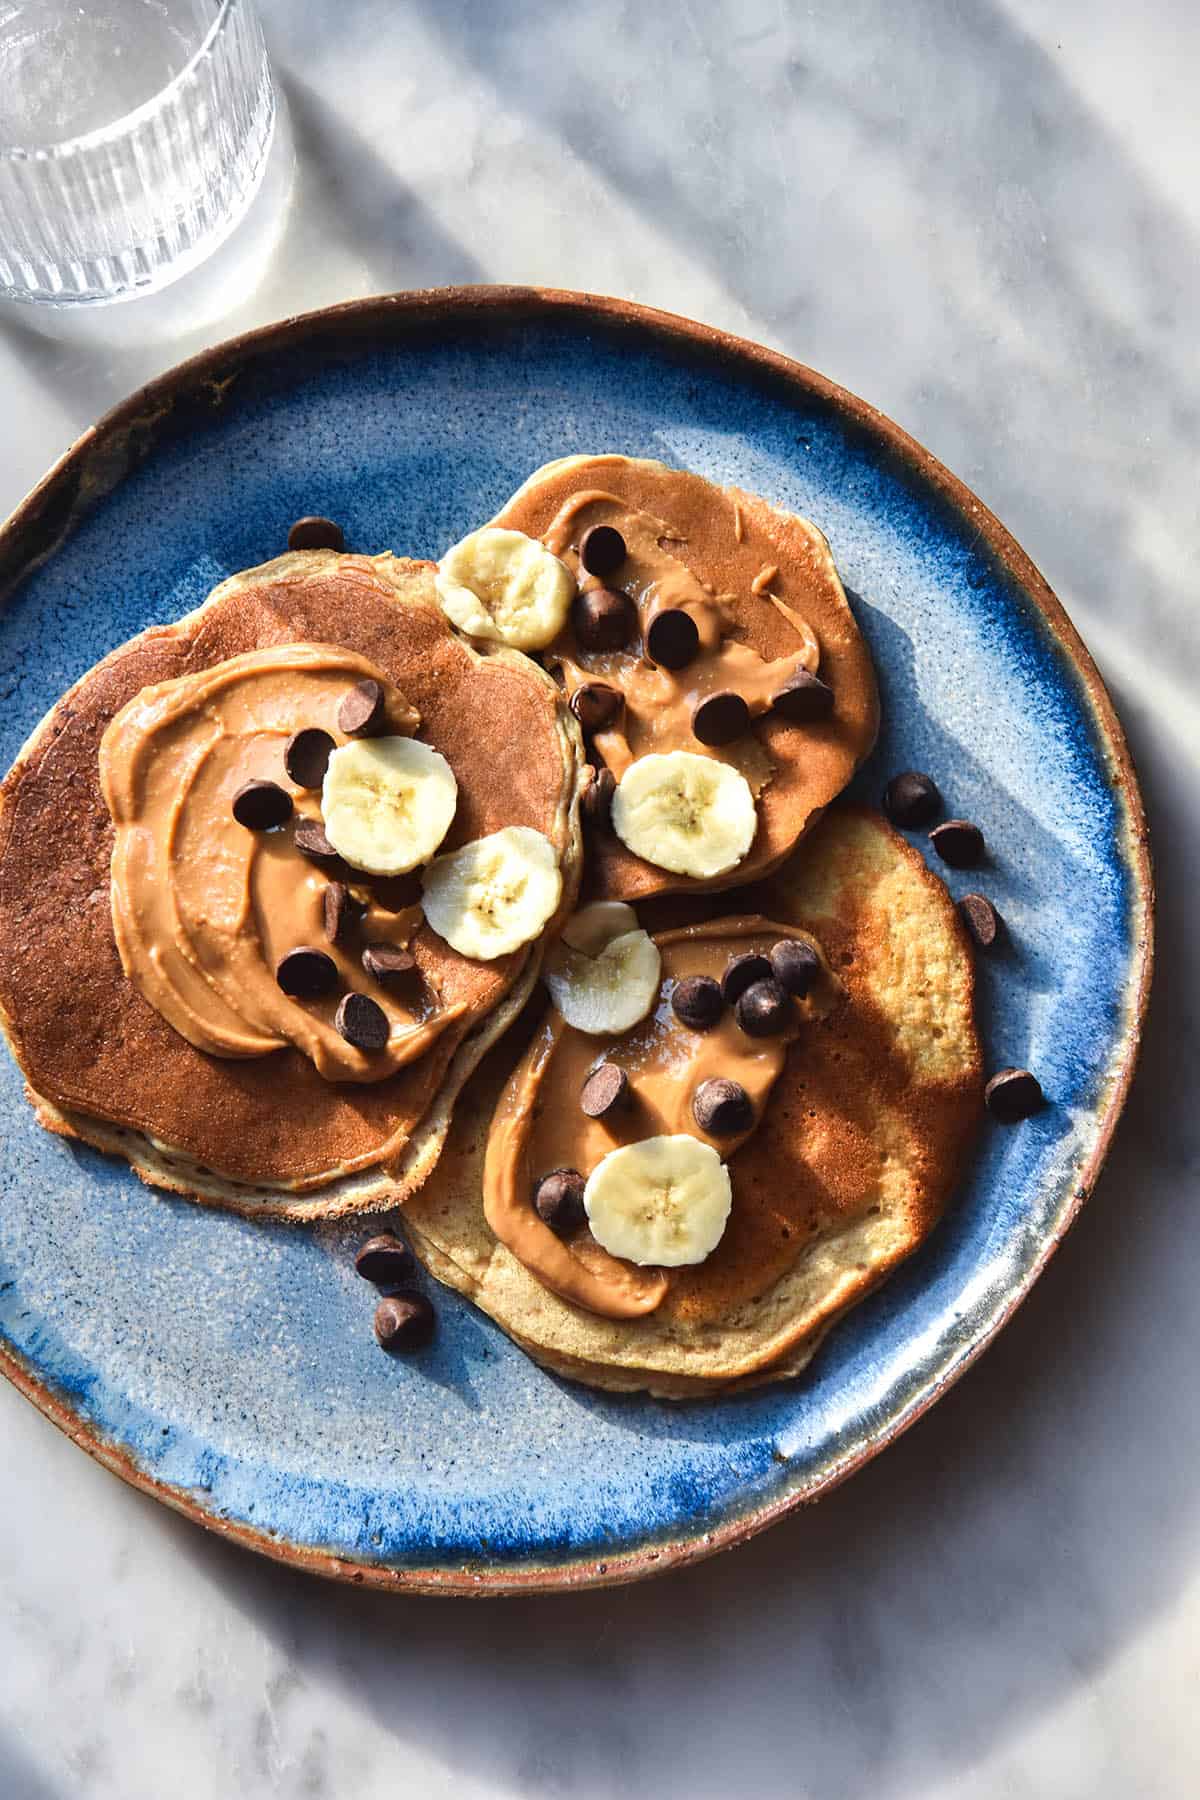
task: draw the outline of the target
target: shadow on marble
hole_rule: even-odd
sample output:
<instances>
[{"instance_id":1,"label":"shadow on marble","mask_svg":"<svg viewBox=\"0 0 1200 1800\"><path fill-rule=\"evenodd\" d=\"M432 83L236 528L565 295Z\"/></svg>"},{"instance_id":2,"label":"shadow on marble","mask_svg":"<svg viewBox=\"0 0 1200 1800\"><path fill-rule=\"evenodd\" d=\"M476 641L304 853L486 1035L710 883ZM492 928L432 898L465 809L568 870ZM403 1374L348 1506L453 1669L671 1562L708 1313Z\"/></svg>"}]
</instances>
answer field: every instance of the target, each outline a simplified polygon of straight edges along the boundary
<instances>
[{"instance_id":1,"label":"shadow on marble","mask_svg":"<svg viewBox=\"0 0 1200 1800\"><path fill-rule=\"evenodd\" d=\"M0 1794L7 1800L59 1800L66 1790L58 1783L47 1778L23 1746L6 1733L0 1731Z\"/></svg>"}]
</instances>

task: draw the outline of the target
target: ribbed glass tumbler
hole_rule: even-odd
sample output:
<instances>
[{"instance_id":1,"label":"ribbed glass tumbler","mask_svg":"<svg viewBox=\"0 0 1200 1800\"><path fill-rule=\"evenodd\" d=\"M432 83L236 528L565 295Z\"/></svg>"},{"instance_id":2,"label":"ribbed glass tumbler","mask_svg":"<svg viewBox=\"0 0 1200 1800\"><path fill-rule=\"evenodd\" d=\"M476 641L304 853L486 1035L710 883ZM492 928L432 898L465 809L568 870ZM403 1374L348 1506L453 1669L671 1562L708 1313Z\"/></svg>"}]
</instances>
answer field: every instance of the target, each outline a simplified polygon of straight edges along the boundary
<instances>
[{"instance_id":1,"label":"ribbed glass tumbler","mask_svg":"<svg viewBox=\"0 0 1200 1800\"><path fill-rule=\"evenodd\" d=\"M242 219L262 180L275 125L276 101L260 22L247 0L89 0L0 0L0 297L67 307L112 301L158 290L204 260Z\"/></svg>"}]
</instances>

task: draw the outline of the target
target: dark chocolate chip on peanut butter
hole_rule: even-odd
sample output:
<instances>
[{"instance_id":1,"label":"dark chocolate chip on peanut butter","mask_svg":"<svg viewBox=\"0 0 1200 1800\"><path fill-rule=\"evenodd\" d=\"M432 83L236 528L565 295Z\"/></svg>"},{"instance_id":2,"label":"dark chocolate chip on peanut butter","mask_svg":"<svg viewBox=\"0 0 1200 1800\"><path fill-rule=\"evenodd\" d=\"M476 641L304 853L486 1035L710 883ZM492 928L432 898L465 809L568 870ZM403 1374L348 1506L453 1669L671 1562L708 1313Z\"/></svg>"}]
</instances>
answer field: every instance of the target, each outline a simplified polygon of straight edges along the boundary
<instances>
[{"instance_id":1,"label":"dark chocolate chip on peanut butter","mask_svg":"<svg viewBox=\"0 0 1200 1800\"><path fill-rule=\"evenodd\" d=\"M316 515L299 518L291 527L288 534L288 548L293 551L327 549L341 552L346 544L342 528L330 519Z\"/></svg>"},{"instance_id":2,"label":"dark chocolate chip on peanut butter","mask_svg":"<svg viewBox=\"0 0 1200 1800\"><path fill-rule=\"evenodd\" d=\"M621 533L613 526L601 524L593 527L584 533L579 550L580 563L587 574L603 579L616 571L625 560L627 553L626 543Z\"/></svg>"},{"instance_id":3,"label":"dark chocolate chip on peanut butter","mask_svg":"<svg viewBox=\"0 0 1200 1800\"><path fill-rule=\"evenodd\" d=\"M722 691L705 697L696 707L692 716L692 731L699 742L711 747L727 745L746 733L750 724L750 709L742 696L732 691Z\"/></svg>"},{"instance_id":4,"label":"dark chocolate chip on peanut butter","mask_svg":"<svg viewBox=\"0 0 1200 1800\"><path fill-rule=\"evenodd\" d=\"M985 1101L990 1112L999 1120L1006 1123L1015 1123L1038 1111L1044 1103L1044 1095L1039 1081L1030 1071L1018 1068L1007 1068L1000 1071L989 1080L985 1089Z\"/></svg>"},{"instance_id":5,"label":"dark chocolate chip on peanut butter","mask_svg":"<svg viewBox=\"0 0 1200 1800\"><path fill-rule=\"evenodd\" d=\"M692 663L699 650L699 632L696 622L689 613L680 608L666 608L656 614L647 627L646 636L646 650L650 660L659 666L675 672Z\"/></svg>"},{"instance_id":6,"label":"dark chocolate chip on peanut butter","mask_svg":"<svg viewBox=\"0 0 1200 1800\"><path fill-rule=\"evenodd\" d=\"M883 810L892 823L904 829L919 828L931 823L941 809L942 798L936 785L928 775L917 771L903 771L889 781L883 796Z\"/></svg>"},{"instance_id":7,"label":"dark chocolate chip on peanut butter","mask_svg":"<svg viewBox=\"0 0 1200 1800\"><path fill-rule=\"evenodd\" d=\"M974 942L982 949L990 949L995 945L1001 928L1000 916L990 901L982 894L972 893L963 897L958 903L958 911Z\"/></svg>"},{"instance_id":8,"label":"dark chocolate chip on peanut butter","mask_svg":"<svg viewBox=\"0 0 1200 1800\"><path fill-rule=\"evenodd\" d=\"M368 1053L378 1053L386 1047L390 1034L390 1027L387 1015L377 1002L367 995L355 992L343 995L335 1015L335 1025L341 1036L354 1047Z\"/></svg>"},{"instance_id":9,"label":"dark chocolate chip on peanut butter","mask_svg":"<svg viewBox=\"0 0 1200 1800\"><path fill-rule=\"evenodd\" d=\"M631 1095L627 1073L617 1065L610 1062L603 1062L586 1079L580 1092L580 1106L585 1115L594 1119L603 1119L628 1105Z\"/></svg>"},{"instance_id":10,"label":"dark chocolate chip on peanut butter","mask_svg":"<svg viewBox=\"0 0 1200 1800\"><path fill-rule=\"evenodd\" d=\"M610 823L612 802L616 787L615 777L608 768L597 769L593 766L592 779L583 792L580 803L580 808L584 823L591 828L606 826Z\"/></svg>"},{"instance_id":11,"label":"dark chocolate chip on peanut butter","mask_svg":"<svg viewBox=\"0 0 1200 1800\"><path fill-rule=\"evenodd\" d=\"M312 947L300 946L287 953L276 967L276 977L278 984L285 993L296 999L315 999L330 993L338 984L338 971L333 959L324 952Z\"/></svg>"},{"instance_id":12,"label":"dark chocolate chip on peanut butter","mask_svg":"<svg viewBox=\"0 0 1200 1800\"><path fill-rule=\"evenodd\" d=\"M637 634L637 613L634 604L626 595L606 587L594 587L578 595L572 604L571 615L572 630L580 647L589 652L616 651L629 643Z\"/></svg>"},{"instance_id":13,"label":"dark chocolate chip on peanut butter","mask_svg":"<svg viewBox=\"0 0 1200 1800\"><path fill-rule=\"evenodd\" d=\"M297 823L293 836L294 847L308 859L321 864L331 864L340 861L338 852L328 838L321 823L311 819L302 819Z\"/></svg>"},{"instance_id":14,"label":"dark chocolate chip on peanut butter","mask_svg":"<svg viewBox=\"0 0 1200 1800\"><path fill-rule=\"evenodd\" d=\"M691 1030L704 1031L711 1029L721 1017L725 1004L719 984L711 976L687 976L675 983L671 995L671 1006L679 1021Z\"/></svg>"},{"instance_id":15,"label":"dark chocolate chip on peanut butter","mask_svg":"<svg viewBox=\"0 0 1200 1800\"><path fill-rule=\"evenodd\" d=\"M577 688L571 696L570 707L584 732L590 734L606 729L616 721L624 707L624 695L617 689L603 682L587 682Z\"/></svg>"},{"instance_id":16,"label":"dark chocolate chip on peanut butter","mask_svg":"<svg viewBox=\"0 0 1200 1800\"><path fill-rule=\"evenodd\" d=\"M386 984L397 983L415 976L417 969L416 961L412 954L404 948L385 941L372 941L364 947L361 960L366 973L379 982Z\"/></svg>"},{"instance_id":17,"label":"dark chocolate chip on peanut butter","mask_svg":"<svg viewBox=\"0 0 1200 1800\"><path fill-rule=\"evenodd\" d=\"M347 736L360 737L373 735L383 727L385 712L385 696L380 683L368 677L356 684L344 697L339 706L338 726Z\"/></svg>"},{"instance_id":18,"label":"dark chocolate chip on peanut butter","mask_svg":"<svg viewBox=\"0 0 1200 1800\"><path fill-rule=\"evenodd\" d=\"M794 1018L793 1000L777 980L773 976L755 982L747 988L736 1003L735 1014L737 1024L749 1036L762 1037L779 1035L788 1029Z\"/></svg>"},{"instance_id":19,"label":"dark chocolate chip on peanut butter","mask_svg":"<svg viewBox=\"0 0 1200 1800\"><path fill-rule=\"evenodd\" d=\"M820 959L812 946L802 940L782 939L771 950L769 959L775 978L788 993L797 998L806 998L820 974Z\"/></svg>"},{"instance_id":20,"label":"dark chocolate chip on peanut butter","mask_svg":"<svg viewBox=\"0 0 1200 1800\"><path fill-rule=\"evenodd\" d=\"M568 1236L582 1226L586 1216L583 1197L586 1184L583 1175L572 1169L558 1169L542 1177L535 1186L533 1201L535 1209L542 1221L559 1236Z\"/></svg>"},{"instance_id":21,"label":"dark chocolate chip on peanut butter","mask_svg":"<svg viewBox=\"0 0 1200 1800\"><path fill-rule=\"evenodd\" d=\"M727 1003L734 1004L750 985L772 975L772 967L767 958L759 953L745 953L734 956L726 966L721 982L721 993Z\"/></svg>"},{"instance_id":22,"label":"dark chocolate chip on peanut butter","mask_svg":"<svg viewBox=\"0 0 1200 1800\"><path fill-rule=\"evenodd\" d=\"M297 732L289 741L284 752L284 764L287 775L299 787L309 790L319 789L323 783L329 759L335 747L335 740L326 732L318 728L307 728Z\"/></svg>"},{"instance_id":23,"label":"dark chocolate chip on peanut butter","mask_svg":"<svg viewBox=\"0 0 1200 1800\"><path fill-rule=\"evenodd\" d=\"M693 1097L693 1114L700 1129L710 1136L723 1137L739 1135L749 1131L754 1125L754 1108L748 1092L739 1082L724 1078L711 1078L700 1083Z\"/></svg>"},{"instance_id":24,"label":"dark chocolate chip on peanut butter","mask_svg":"<svg viewBox=\"0 0 1200 1800\"><path fill-rule=\"evenodd\" d=\"M790 723L812 723L829 717L834 708L834 693L830 686L808 670L798 670L785 685L772 698L772 712Z\"/></svg>"},{"instance_id":25,"label":"dark chocolate chip on peanut butter","mask_svg":"<svg viewBox=\"0 0 1200 1800\"><path fill-rule=\"evenodd\" d=\"M393 1232L383 1232L372 1237L361 1246L355 1257L355 1271L361 1277L378 1286L392 1286L412 1278L415 1268L415 1261L409 1248Z\"/></svg>"},{"instance_id":26,"label":"dark chocolate chip on peanut butter","mask_svg":"<svg viewBox=\"0 0 1200 1800\"><path fill-rule=\"evenodd\" d=\"M374 1318L375 1334L381 1346L390 1351L407 1351L422 1347L430 1341L436 1325L436 1313L426 1296L415 1291L406 1291L382 1299L376 1308Z\"/></svg>"},{"instance_id":27,"label":"dark chocolate chip on peanut butter","mask_svg":"<svg viewBox=\"0 0 1200 1800\"><path fill-rule=\"evenodd\" d=\"M293 812L293 802L287 791L274 782L254 778L239 788L232 802L233 815L237 822L247 829L257 831L269 830L285 823Z\"/></svg>"},{"instance_id":28,"label":"dark chocolate chip on peanut butter","mask_svg":"<svg viewBox=\"0 0 1200 1800\"><path fill-rule=\"evenodd\" d=\"M345 941L363 914L364 909L344 883L335 881L326 886L323 896L323 917L326 936L331 943L337 944Z\"/></svg>"},{"instance_id":29,"label":"dark chocolate chip on peanut butter","mask_svg":"<svg viewBox=\"0 0 1200 1800\"><path fill-rule=\"evenodd\" d=\"M972 867L980 861L984 853L984 836L978 827L969 821L955 818L940 825L930 834L930 840L939 857L950 866L956 868Z\"/></svg>"}]
</instances>

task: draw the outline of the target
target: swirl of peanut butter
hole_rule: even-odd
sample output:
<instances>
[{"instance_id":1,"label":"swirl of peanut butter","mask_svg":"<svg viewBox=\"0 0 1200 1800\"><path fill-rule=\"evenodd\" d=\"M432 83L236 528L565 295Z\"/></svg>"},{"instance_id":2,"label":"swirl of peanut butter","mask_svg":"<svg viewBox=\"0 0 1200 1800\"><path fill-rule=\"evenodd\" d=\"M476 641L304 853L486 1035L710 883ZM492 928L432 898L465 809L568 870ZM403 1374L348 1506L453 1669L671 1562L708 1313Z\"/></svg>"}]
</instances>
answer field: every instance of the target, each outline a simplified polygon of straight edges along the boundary
<instances>
[{"instance_id":1,"label":"swirl of peanut butter","mask_svg":"<svg viewBox=\"0 0 1200 1800\"><path fill-rule=\"evenodd\" d=\"M284 749L294 732L318 726L339 742L338 704L355 684L370 677L385 689L388 729L401 735L415 732L420 718L372 662L332 645L299 643L242 654L204 670L144 689L111 720L100 745L100 782L116 829L110 874L114 934L125 972L147 1001L195 1047L219 1057L250 1058L293 1045L330 1081L377 1082L423 1054L462 1007L439 1008L427 989L396 995L368 976L355 949L326 941L322 903L328 878L295 848L294 829L304 818L319 820L318 796L295 787L284 772ZM312 1001L290 998L279 986L274 971L285 954L302 945L324 950L338 966L339 991ZM384 1050L368 1054L343 1039L333 1021L340 993L367 992L387 1013L391 1034ZM233 817L232 800L245 781L267 779L291 792L295 811L286 825L271 831L249 831ZM416 906L393 911L379 904L367 885L362 938L407 945L421 921Z\"/></svg>"},{"instance_id":2,"label":"swirl of peanut butter","mask_svg":"<svg viewBox=\"0 0 1200 1800\"><path fill-rule=\"evenodd\" d=\"M700 1129L691 1107L697 1087L712 1076L738 1081L751 1097L756 1128L785 1062L788 1046L811 1020L825 1016L843 991L814 940L804 931L752 916L671 930L655 937L663 960L658 1004L644 1021L619 1037L605 1038L579 1032L552 1008L502 1093L489 1132L483 1180L485 1218L496 1236L542 1285L584 1309L618 1320L644 1316L659 1307L669 1291L670 1273L615 1259L597 1244L585 1225L570 1241L562 1241L541 1220L532 1203L536 1182L554 1170L570 1167L586 1177L606 1153L619 1145L654 1136L687 1133L713 1146L726 1161L749 1136L714 1138ZM767 951L783 937L810 943L821 959L821 973L808 998L796 1002L790 1031L770 1038L748 1036L737 1025L731 1008L705 1033L681 1024L669 1002L676 981L703 974L719 980L732 955ZM601 1119L588 1118L579 1106L580 1094L588 1074L604 1060L624 1068L634 1097L630 1108ZM737 1206L736 1164L731 1172Z\"/></svg>"},{"instance_id":3,"label":"swirl of peanut butter","mask_svg":"<svg viewBox=\"0 0 1200 1800\"><path fill-rule=\"evenodd\" d=\"M745 776L756 796L770 778L772 766L765 750L752 734L720 747L705 746L693 735L692 718L697 706L710 695L731 690L745 699L752 722L765 715L782 688L801 670L815 674L821 658L818 642L808 623L790 608L780 606L797 635L797 648L791 655L770 661L729 635L731 621L724 601L676 554L686 546L667 523L599 489L586 489L565 502L544 536L546 547L569 565L585 589L603 584L587 576L579 564L578 546L586 530L600 523L616 527L626 544L618 586L635 604L643 637L658 612L677 608L691 615L700 633L697 656L677 672L653 664L632 648L600 653L580 648L569 625L546 653L563 673L568 695L588 681L602 681L621 691L625 705L617 723L595 735L595 746L618 781L633 761L647 754L684 750L730 762ZM779 571L766 568L762 574L768 578Z\"/></svg>"}]
</instances>

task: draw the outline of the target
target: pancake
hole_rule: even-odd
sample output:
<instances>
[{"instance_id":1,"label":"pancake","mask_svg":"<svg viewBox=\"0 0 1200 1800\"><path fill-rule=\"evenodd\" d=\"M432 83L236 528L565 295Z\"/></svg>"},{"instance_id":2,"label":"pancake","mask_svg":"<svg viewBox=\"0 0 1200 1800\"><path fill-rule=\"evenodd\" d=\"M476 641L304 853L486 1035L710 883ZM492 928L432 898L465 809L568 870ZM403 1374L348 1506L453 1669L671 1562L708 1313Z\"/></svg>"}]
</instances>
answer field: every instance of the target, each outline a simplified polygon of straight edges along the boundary
<instances>
[{"instance_id":1,"label":"pancake","mask_svg":"<svg viewBox=\"0 0 1200 1800\"><path fill-rule=\"evenodd\" d=\"M671 749L700 751L730 762L745 775L757 799L758 829L744 860L723 876L707 880L676 874L634 855L609 828L596 830L589 845L586 891L591 896L638 902L657 894L720 890L761 878L782 862L843 788L876 739L879 701L871 658L854 620L826 540L814 524L737 488L720 489L704 478L651 460L608 455L564 457L536 471L491 522L544 540L575 569L581 529L596 521L620 523L621 508L654 518L664 580L652 583L639 603L643 628L666 583L696 581L719 599L727 644L746 646L770 664L808 650L807 665L834 693L831 715L791 724L772 711L756 719L747 735L720 749L697 744L685 719L665 725L657 682L646 691L642 715L626 691L628 746L600 731L595 738L595 759L609 761L618 780L628 752ZM614 684L645 680L647 665L635 654L593 654L583 650L569 633L546 652L546 662L567 669L569 687L586 676ZM570 511L589 492L595 497L575 520ZM682 671L681 681L693 680L698 663ZM751 668L744 675L752 687L762 671ZM738 688L742 670L732 671L728 684ZM653 536L645 539L650 556L656 555ZM621 587L620 571L605 580Z\"/></svg>"},{"instance_id":2,"label":"pancake","mask_svg":"<svg viewBox=\"0 0 1200 1800\"><path fill-rule=\"evenodd\" d=\"M273 645L332 643L375 664L421 713L421 737L450 760L460 785L458 807L445 849L514 824L544 832L559 854L567 909L577 886L581 853L577 820L579 736L551 679L527 658L506 650L482 656L451 631L435 601L431 564L314 551L290 554L225 581L197 611L171 626L152 628L108 656L77 683L36 729L0 789L0 1018L43 1125L124 1155L146 1180L258 1217L320 1217L392 1203L411 1191L433 1166L456 1093L536 979L540 944L489 963L470 962L422 926L411 946L423 971L458 1012L425 1056L382 1081L362 1084L324 1081L308 1058L292 1048L240 1061L204 1054L171 1028L125 977L114 940L108 890L113 831L99 783L98 744L110 719L142 689Z\"/></svg>"},{"instance_id":3,"label":"pancake","mask_svg":"<svg viewBox=\"0 0 1200 1800\"><path fill-rule=\"evenodd\" d=\"M802 1368L829 1327L925 1240L943 1213L982 1113L982 1061L973 1016L974 974L970 946L946 889L911 846L874 812L835 808L796 857L753 893L753 909L813 934L845 989L845 1002L809 1025L787 1060L756 1132L729 1158L735 1205L722 1242L703 1264L669 1271L669 1293L659 1308L638 1319L610 1319L568 1303L543 1285L488 1231L480 1198L483 1163L493 1111L530 1032L518 1028L481 1069L456 1114L439 1169L404 1209L411 1242L434 1275L469 1296L543 1366L593 1386L681 1398L793 1375Z\"/></svg>"}]
</instances>

